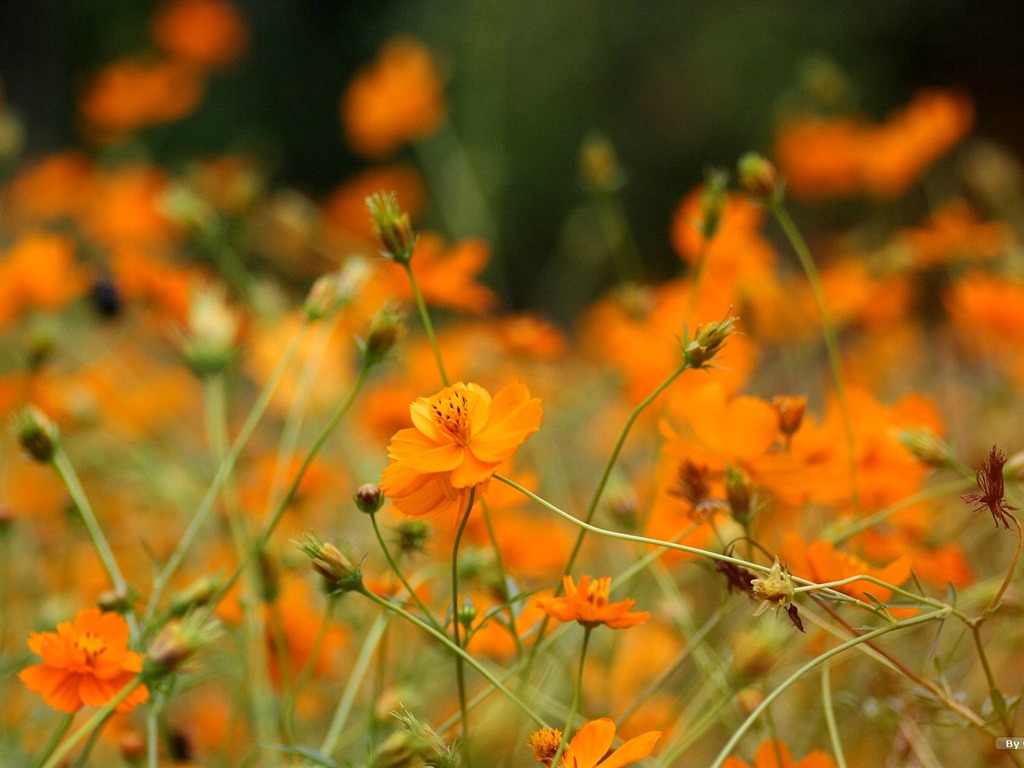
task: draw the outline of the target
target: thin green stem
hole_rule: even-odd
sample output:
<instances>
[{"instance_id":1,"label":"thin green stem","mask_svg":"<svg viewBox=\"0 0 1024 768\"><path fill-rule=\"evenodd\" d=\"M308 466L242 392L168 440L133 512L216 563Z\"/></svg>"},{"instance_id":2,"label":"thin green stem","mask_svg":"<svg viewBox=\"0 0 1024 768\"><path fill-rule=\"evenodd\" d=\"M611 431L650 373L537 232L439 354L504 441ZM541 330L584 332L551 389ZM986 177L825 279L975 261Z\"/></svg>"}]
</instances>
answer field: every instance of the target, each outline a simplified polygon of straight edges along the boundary
<instances>
[{"instance_id":1,"label":"thin green stem","mask_svg":"<svg viewBox=\"0 0 1024 768\"><path fill-rule=\"evenodd\" d=\"M121 688L116 695L112 698L67 739L55 749L41 768L56 768L78 743L93 733L115 710L118 705L123 701L143 682L137 677L131 682Z\"/></svg>"},{"instance_id":2,"label":"thin green stem","mask_svg":"<svg viewBox=\"0 0 1024 768\"><path fill-rule=\"evenodd\" d=\"M826 349L841 414L846 443L852 504L855 510L860 510L854 431L842 373L837 331L828 306L819 274L807 244L792 218L779 199L772 198L768 206L793 248L806 276L818 309Z\"/></svg>"},{"instance_id":3,"label":"thin green stem","mask_svg":"<svg viewBox=\"0 0 1024 768\"><path fill-rule=\"evenodd\" d=\"M222 485L230 475L238 458L266 410L273 394L298 348L299 344L309 327L307 322L292 339L277 365L265 384L225 458L218 468L211 484L174 551L154 578L153 587L144 616L144 623L148 625L155 615L162 595L167 585L182 563L186 554L194 542L213 507Z\"/></svg>"},{"instance_id":4,"label":"thin green stem","mask_svg":"<svg viewBox=\"0 0 1024 768\"><path fill-rule=\"evenodd\" d=\"M286 735L286 743L295 744L295 713L298 696L311 677L318 658L338 601L338 597L331 596L323 613L310 651L302 667L296 676L282 703L282 714L283 730Z\"/></svg>"},{"instance_id":5,"label":"thin green stem","mask_svg":"<svg viewBox=\"0 0 1024 768\"><path fill-rule=\"evenodd\" d=\"M83 522L115 589L120 593L127 594L127 584L117 563L116 559L82 487L74 468L62 446L58 444L53 457L53 465L64 483L80 515Z\"/></svg>"},{"instance_id":6,"label":"thin green stem","mask_svg":"<svg viewBox=\"0 0 1024 768\"><path fill-rule=\"evenodd\" d=\"M900 621L894 624L884 626L856 637L829 650L810 660L793 673L770 693L763 700L732 734L709 768L720 768L749 729L771 704L795 683L817 666L842 653L863 643L869 642L883 635L938 619L949 614L949 608L927 613Z\"/></svg>"},{"instance_id":7,"label":"thin green stem","mask_svg":"<svg viewBox=\"0 0 1024 768\"><path fill-rule=\"evenodd\" d=\"M534 712L532 708L506 686L494 675L463 649L455 644L448 636L399 606L363 588L358 592L385 609L400 616L436 639L453 653L460 657L480 674L499 692L507 698L514 704L536 724L542 728L550 727L546 721Z\"/></svg>"},{"instance_id":8,"label":"thin green stem","mask_svg":"<svg viewBox=\"0 0 1024 768\"><path fill-rule=\"evenodd\" d=\"M439 346L427 307L409 262L401 262L408 277L418 311L438 368L442 382L445 387L451 384L444 366Z\"/></svg>"},{"instance_id":9,"label":"thin green stem","mask_svg":"<svg viewBox=\"0 0 1024 768\"><path fill-rule=\"evenodd\" d=\"M51 755L72 724L74 719L74 714L67 714L61 720L32 764L32 768L37 768L42 765L47 758Z\"/></svg>"},{"instance_id":10,"label":"thin green stem","mask_svg":"<svg viewBox=\"0 0 1024 768\"><path fill-rule=\"evenodd\" d=\"M523 656L523 646L516 627L516 618L511 601L508 587L509 581L499 541L486 499L482 497L481 502L482 514L491 544L495 560L494 565L502 586L501 596L505 606L504 612L509 623L509 631L514 643L517 660Z\"/></svg>"},{"instance_id":11,"label":"thin green stem","mask_svg":"<svg viewBox=\"0 0 1024 768\"><path fill-rule=\"evenodd\" d=\"M551 764L556 766L561 765L560 761L561 757L568 745L569 737L576 714L580 704L586 655L590 637L593 627L585 626L577 674L574 686L573 695L562 738Z\"/></svg>"},{"instance_id":12,"label":"thin green stem","mask_svg":"<svg viewBox=\"0 0 1024 768\"><path fill-rule=\"evenodd\" d=\"M974 643L989 687L989 694L993 709L1002 723L1005 735L1012 736L1013 724L1006 711L1002 695L999 691L994 677L980 633L980 626L977 622L969 625Z\"/></svg>"},{"instance_id":13,"label":"thin green stem","mask_svg":"<svg viewBox=\"0 0 1024 768\"><path fill-rule=\"evenodd\" d=\"M455 645L462 648L460 611L458 601L458 557L460 545L476 497L476 486L470 489L465 512L463 514L454 542L451 564L452 598L452 605L451 612L453 624L452 628ZM465 671L462 656L456 656L456 676L459 702L462 721L462 742L463 748L468 750L468 738L469 728L466 698ZM466 756L468 766L468 752Z\"/></svg>"},{"instance_id":14,"label":"thin green stem","mask_svg":"<svg viewBox=\"0 0 1024 768\"><path fill-rule=\"evenodd\" d=\"M369 515L375 535L383 553L391 569L400 581L407 593L420 609L426 619L437 629L443 629L440 623L422 600L408 581L398 564L394 559L380 531L375 512Z\"/></svg>"},{"instance_id":15,"label":"thin green stem","mask_svg":"<svg viewBox=\"0 0 1024 768\"><path fill-rule=\"evenodd\" d=\"M999 606L1005 593L1014 577L1024 544L1024 529L1018 519L1007 511L1003 515L1013 521L1016 538L1015 548L1011 563L998 590L993 596L979 618L972 625L972 629L975 624L979 625L987 619Z\"/></svg>"},{"instance_id":16,"label":"thin green stem","mask_svg":"<svg viewBox=\"0 0 1024 768\"><path fill-rule=\"evenodd\" d=\"M339 703L319 751L322 755L330 756L334 753L351 711L360 686L370 666L375 651L388 625L389 617L380 615L371 626L366 635Z\"/></svg>"},{"instance_id":17,"label":"thin green stem","mask_svg":"<svg viewBox=\"0 0 1024 768\"><path fill-rule=\"evenodd\" d=\"M824 714L832 748L838 768L846 768L846 761L833 706L830 676L830 664L825 662L822 666L821 684L822 690L822 702Z\"/></svg>"}]
</instances>

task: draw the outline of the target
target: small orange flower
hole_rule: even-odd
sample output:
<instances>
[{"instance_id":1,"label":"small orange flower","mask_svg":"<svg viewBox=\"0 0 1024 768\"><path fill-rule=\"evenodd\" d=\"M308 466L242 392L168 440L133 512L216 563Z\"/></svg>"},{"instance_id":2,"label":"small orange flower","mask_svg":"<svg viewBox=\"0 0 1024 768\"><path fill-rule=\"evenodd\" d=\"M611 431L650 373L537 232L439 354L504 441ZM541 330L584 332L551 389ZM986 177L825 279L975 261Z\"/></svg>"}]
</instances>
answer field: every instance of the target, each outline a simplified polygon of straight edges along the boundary
<instances>
[{"instance_id":1,"label":"small orange flower","mask_svg":"<svg viewBox=\"0 0 1024 768\"><path fill-rule=\"evenodd\" d=\"M414 427L401 430L395 434L389 446L390 465L383 472L380 486L399 510L408 515L419 515L444 511L460 512L465 490L488 481L502 462L511 457L528 436L539 429L542 413L540 399L531 398L526 386L516 380L496 393L493 398L480 386L460 382L445 388L431 398L420 398L409 407Z\"/></svg>"},{"instance_id":2,"label":"small orange flower","mask_svg":"<svg viewBox=\"0 0 1024 768\"><path fill-rule=\"evenodd\" d=\"M803 759L798 762L794 760L788 747L785 743L780 741L766 740L759 746L751 768L835 768L835 763L830 756L819 750L815 750L807 754ZM748 768L748 764L735 757L730 757L725 762L723 768Z\"/></svg>"},{"instance_id":3,"label":"small orange flower","mask_svg":"<svg viewBox=\"0 0 1024 768\"><path fill-rule=\"evenodd\" d=\"M248 42L248 31L237 7L226 0L170 0L160 6L152 20L152 37L160 48L183 61L201 67L217 68L231 64L242 54Z\"/></svg>"},{"instance_id":4,"label":"small orange flower","mask_svg":"<svg viewBox=\"0 0 1024 768\"><path fill-rule=\"evenodd\" d=\"M563 622L575 620L587 628L593 628L602 624L613 629L622 629L640 625L649 620L651 615L648 611L634 612L630 611L636 600L629 599L609 604L611 577L605 577L594 580L588 575L581 575L578 587L574 583L571 576L563 576L563 585L566 597L542 597L537 600L537 605L551 616Z\"/></svg>"},{"instance_id":5,"label":"small orange flower","mask_svg":"<svg viewBox=\"0 0 1024 768\"><path fill-rule=\"evenodd\" d=\"M626 742L612 753L608 754L614 739L616 727L610 718L601 718L584 724L577 732L561 756L559 768L618 768L638 762L650 755L661 734L660 730L648 732ZM556 729L547 728L532 734L528 742L538 762L550 767L561 740L561 733Z\"/></svg>"},{"instance_id":6,"label":"small orange flower","mask_svg":"<svg viewBox=\"0 0 1024 768\"><path fill-rule=\"evenodd\" d=\"M42 657L42 663L23 669L18 676L30 690L40 693L47 704L57 710L68 713L77 712L83 705L103 706L125 686L131 683L142 669L143 656L127 649L129 633L127 622L118 614L101 612L97 607L81 610L74 621L59 623L56 632L31 633L28 644L32 652ZM117 712L126 713L148 699L149 693L145 686L138 686L117 708Z\"/></svg>"}]
</instances>

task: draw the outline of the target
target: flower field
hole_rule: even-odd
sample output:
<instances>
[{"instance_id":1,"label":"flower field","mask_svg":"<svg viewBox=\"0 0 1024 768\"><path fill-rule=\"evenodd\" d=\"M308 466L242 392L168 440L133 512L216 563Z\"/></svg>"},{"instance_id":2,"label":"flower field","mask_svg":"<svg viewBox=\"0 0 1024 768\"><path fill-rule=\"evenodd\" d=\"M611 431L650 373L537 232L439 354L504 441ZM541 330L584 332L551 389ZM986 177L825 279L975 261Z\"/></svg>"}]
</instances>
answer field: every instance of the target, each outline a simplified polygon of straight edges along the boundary
<instances>
[{"instance_id":1,"label":"flower field","mask_svg":"<svg viewBox=\"0 0 1024 768\"><path fill-rule=\"evenodd\" d=\"M500 278L521 268L502 248L485 188L498 174L460 144L448 60L414 34L387 35L344 83L331 117L358 167L321 196L287 185L259 150L161 154L160 142L211 100L261 38L230 0L169 0L154 4L138 54L109 59L81 80L74 105L76 143L33 154L17 100L0 97L0 472L0 767L123 766L438 768L850 768L1024 765L1012 740L1020 730L1024 465L1024 173L1011 151L977 132L978 107L968 92L924 87L881 116L847 106L842 73L820 64L803 95L772 115L746 115L770 127L770 144L677 182L658 227L673 269L660 277L635 237L627 149L598 134L580 135L576 170L584 211L543 264L547 307L517 301Z\"/></svg>"}]
</instances>

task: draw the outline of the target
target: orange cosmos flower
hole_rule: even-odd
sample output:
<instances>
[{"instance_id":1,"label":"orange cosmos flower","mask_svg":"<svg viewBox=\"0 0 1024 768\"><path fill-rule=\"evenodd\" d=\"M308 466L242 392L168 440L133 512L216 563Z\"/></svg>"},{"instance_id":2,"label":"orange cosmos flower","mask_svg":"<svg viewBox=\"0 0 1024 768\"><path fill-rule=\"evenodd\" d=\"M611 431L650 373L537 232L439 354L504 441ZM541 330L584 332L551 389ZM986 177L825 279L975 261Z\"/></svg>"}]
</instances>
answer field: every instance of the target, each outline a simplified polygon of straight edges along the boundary
<instances>
[{"instance_id":1,"label":"orange cosmos flower","mask_svg":"<svg viewBox=\"0 0 1024 768\"><path fill-rule=\"evenodd\" d=\"M904 554L883 568L875 568L857 556L837 549L827 540L817 540L809 544L795 531L790 531L783 535L782 552L790 564L793 575L820 583L841 580L859 575L871 576L889 584L899 585L909 577L911 566L910 558ZM838 591L865 602L871 602L868 592L880 602L887 602L892 595L892 590L864 580L837 587Z\"/></svg>"},{"instance_id":2,"label":"orange cosmos flower","mask_svg":"<svg viewBox=\"0 0 1024 768\"><path fill-rule=\"evenodd\" d=\"M540 399L531 398L526 386L515 381L496 393L493 398L481 386L460 382L445 388L431 398L421 398L412 404L410 411L414 427L401 430L395 434L389 446L390 465L383 472L380 486L399 510L408 515L419 515L444 511L458 512L466 490L488 480L502 462L511 457L528 436L539 429L542 413Z\"/></svg>"},{"instance_id":3,"label":"orange cosmos flower","mask_svg":"<svg viewBox=\"0 0 1024 768\"><path fill-rule=\"evenodd\" d=\"M77 712L83 705L103 706L123 688L134 680L142 668L143 656L127 649L129 633L127 622L118 614L101 612L97 607L81 610L74 621L59 623L56 632L31 633L28 643L30 649L42 658L42 663L23 669L18 675L28 688L41 694L47 704L57 710L69 713ZM116 709L124 714L148 699L149 693L145 686L138 686Z\"/></svg>"},{"instance_id":4,"label":"orange cosmos flower","mask_svg":"<svg viewBox=\"0 0 1024 768\"><path fill-rule=\"evenodd\" d=\"M237 60L248 44L248 29L236 6L226 0L170 0L159 7L152 21L152 36L158 46L178 59L197 66L215 68L225 66Z\"/></svg>"},{"instance_id":5,"label":"orange cosmos flower","mask_svg":"<svg viewBox=\"0 0 1024 768\"><path fill-rule=\"evenodd\" d=\"M650 754L661 735L661 731L651 731L628 741L612 753L608 754L615 735L615 725L609 718L601 718L585 724L579 729L561 756L559 768L617 768L635 763L645 758ZM550 768L561 741L561 732L556 729L546 728L532 734L527 743L533 750L536 761Z\"/></svg>"},{"instance_id":6,"label":"orange cosmos flower","mask_svg":"<svg viewBox=\"0 0 1024 768\"><path fill-rule=\"evenodd\" d=\"M377 158L389 155L406 142L423 138L435 132L444 121L446 112L443 97L443 79L428 48L419 41L408 37L396 37L385 43L377 60L357 73L341 99L340 113L351 147L362 156Z\"/></svg>"},{"instance_id":7,"label":"orange cosmos flower","mask_svg":"<svg viewBox=\"0 0 1024 768\"><path fill-rule=\"evenodd\" d=\"M785 743L780 741L766 740L759 746L751 768L835 768L835 763L830 756L819 750L815 750L807 754L803 759L798 762L794 760L788 747ZM748 768L748 764L736 757L730 757L725 762L722 768Z\"/></svg>"},{"instance_id":8,"label":"orange cosmos flower","mask_svg":"<svg viewBox=\"0 0 1024 768\"><path fill-rule=\"evenodd\" d=\"M588 628L592 628L602 624L614 629L628 628L642 624L649 620L652 615L648 612L630 612L635 600L629 599L609 604L611 577L605 577L594 580L588 575L582 575L578 587L574 583L571 576L563 576L563 587L566 593L565 597L542 597L537 600L537 605L552 617L564 622L574 620Z\"/></svg>"}]
</instances>

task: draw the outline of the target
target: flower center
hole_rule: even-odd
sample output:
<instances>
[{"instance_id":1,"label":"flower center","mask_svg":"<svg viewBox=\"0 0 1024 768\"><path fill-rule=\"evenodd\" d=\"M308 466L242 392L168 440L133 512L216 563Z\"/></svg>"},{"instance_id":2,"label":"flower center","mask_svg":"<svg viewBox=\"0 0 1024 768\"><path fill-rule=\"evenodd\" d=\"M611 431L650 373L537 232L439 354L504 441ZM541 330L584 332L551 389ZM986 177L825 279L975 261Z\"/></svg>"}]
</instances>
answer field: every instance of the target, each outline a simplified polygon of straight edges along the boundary
<instances>
[{"instance_id":1,"label":"flower center","mask_svg":"<svg viewBox=\"0 0 1024 768\"><path fill-rule=\"evenodd\" d=\"M550 728L545 728L538 731L534 732L528 740L528 744L533 750L536 761L546 766L550 766L557 752L562 738L562 734L558 729Z\"/></svg>"},{"instance_id":2,"label":"flower center","mask_svg":"<svg viewBox=\"0 0 1024 768\"><path fill-rule=\"evenodd\" d=\"M77 636L74 641L74 647L84 653L87 665L93 665L97 660L107 649L107 643L105 638L89 633L85 633Z\"/></svg>"},{"instance_id":3,"label":"flower center","mask_svg":"<svg viewBox=\"0 0 1024 768\"><path fill-rule=\"evenodd\" d=\"M594 580L589 586L587 594L587 600L596 607L603 607L607 605L609 601L610 586L611 577L605 577Z\"/></svg>"},{"instance_id":4,"label":"flower center","mask_svg":"<svg viewBox=\"0 0 1024 768\"><path fill-rule=\"evenodd\" d=\"M471 428L467 397L461 392L451 392L446 395L442 393L431 400L430 406L435 424L444 430L463 446L469 443Z\"/></svg>"}]
</instances>

